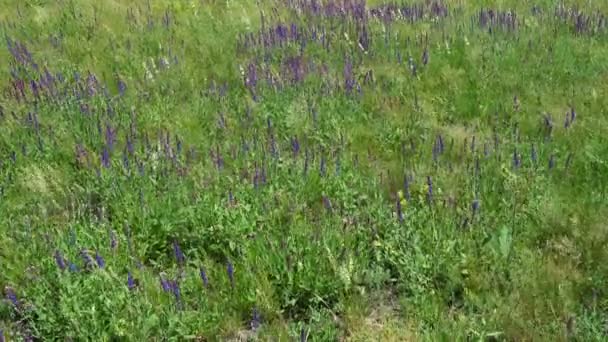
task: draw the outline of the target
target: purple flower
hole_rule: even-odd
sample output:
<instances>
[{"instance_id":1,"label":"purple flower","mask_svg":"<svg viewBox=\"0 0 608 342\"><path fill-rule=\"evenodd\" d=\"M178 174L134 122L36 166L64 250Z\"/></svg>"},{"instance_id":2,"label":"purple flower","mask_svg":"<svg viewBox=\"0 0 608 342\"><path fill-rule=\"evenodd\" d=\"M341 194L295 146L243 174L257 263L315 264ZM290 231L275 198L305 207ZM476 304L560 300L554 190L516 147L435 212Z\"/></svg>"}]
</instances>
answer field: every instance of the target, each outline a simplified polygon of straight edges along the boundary
<instances>
[{"instance_id":1,"label":"purple flower","mask_svg":"<svg viewBox=\"0 0 608 342\"><path fill-rule=\"evenodd\" d=\"M425 47L424 52L423 50L422 61L423 65L427 65L429 61L429 53L428 48Z\"/></svg>"},{"instance_id":2,"label":"purple flower","mask_svg":"<svg viewBox=\"0 0 608 342\"><path fill-rule=\"evenodd\" d=\"M177 302L179 303L179 302L181 298L181 290L179 284L177 280L173 281L171 281L170 284L173 294L174 295Z\"/></svg>"},{"instance_id":3,"label":"purple flower","mask_svg":"<svg viewBox=\"0 0 608 342\"><path fill-rule=\"evenodd\" d=\"M233 265L229 260L227 263L227 274L232 288L234 289L235 284L234 279L234 269Z\"/></svg>"},{"instance_id":4,"label":"purple flower","mask_svg":"<svg viewBox=\"0 0 608 342\"><path fill-rule=\"evenodd\" d=\"M5 339L4 332L1 328L0 330L0 342L5 342Z\"/></svg>"},{"instance_id":5,"label":"purple flower","mask_svg":"<svg viewBox=\"0 0 608 342\"><path fill-rule=\"evenodd\" d=\"M72 262L70 262L69 268L70 272L78 272L78 267Z\"/></svg>"},{"instance_id":6,"label":"purple flower","mask_svg":"<svg viewBox=\"0 0 608 342\"><path fill-rule=\"evenodd\" d=\"M576 117L576 112L574 108L575 107L571 107L570 116L570 123L573 123Z\"/></svg>"},{"instance_id":7,"label":"purple flower","mask_svg":"<svg viewBox=\"0 0 608 342\"><path fill-rule=\"evenodd\" d=\"M101 161L103 167L108 168L110 167L110 156L109 151L107 147L104 147L103 152L102 150Z\"/></svg>"},{"instance_id":8,"label":"purple flower","mask_svg":"<svg viewBox=\"0 0 608 342\"><path fill-rule=\"evenodd\" d=\"M433 192L432 181L431 176L427 176L427 181L428 189L427 198L430 205L432 202Z\"/></svg>"},{"instance_id":9,"label":"purple flower","mask_svg":"<svg viewBox=\"0 0 608 342\"><path fill-rule=\"evenodd\" d=\"M11 287L7 286L5 286L5 293L6 299L12 303L15 307L19 307L20 303L15 292Z\"/></svg>"},{"instance_id":10,"label":"purple flower","mask_svg":"<svg viewBox=\"0 0 608 342\"><path fill-rule=\"evenodd\" d=\"M251 329L252 330L254 331L258 329L261 324L261 318L257 308L254 307L252 313L252 318L250 323Z\"/></svg>"},{"instance_id":11,"label":"purple flower","mask_svg":"<svg viewBox=\"0 0 608 342\"><path fill-rule=\"evenodd\" d=\"M66 266L65 261L59 250L56 250L54 255L55 259L57 265L62 271L66 269Z\"/></svg>"},{"instance_id":12,"label":"purple flower","mask_svg":"<svg viewBox=\"0 0 608 342\"><path fill-rule=\"evenodd\" d=\"M119 79L118 82L118 87L119 93L121 97L124 96L125 93L127 88L126 83L121 79Z\"/></svg>"},{"instance_id":13,"label":"purple flower","mask_svg":"<svg viewBox=\"0 0 608 342\"><path fill-rule=\"evenodd\" d=\"M324 177L326 173L325 156L321 156L320 167L320 176L323 177Z\"/></svg>"},{"instance_id":14,"label":"purple flower","mask_svg":"<svg viewBox=\"0 0 608 342\"><path fill-rule=\"evenodd\" d=\"M407 201L409 201L411 200L410 187L410 179L408 175L405 175L404 178L404 195Z\"/></svg>"},{"instance_id":15,"label":"purple flower","mask_svg":"<svg viewBox=\"0 0 608 342\"><path fill-rule=\"evenodd\" d=\"M479 199L475 198L472 203L472 210L473 216L475 216L479 209L480 203Z\"/></svg>"},{"instance_id":16,"label":"purple flower","mask_svg":"<svg viewBox=\"0 0 608 342\"><path fill-rule=\"evenodd\" d=\"M185 261L185 257L176 239L173 243L174 250L174 254L178 263L182 265Z\"/></svg>"},{"instance_id":17,"label":"purple flower","mask_svg":"<svg viewBox=\"0 0 608 342\"><path fill-rule=\"evenodd\" d=\"M98 251L96 251L95 256L96 261L99 268L104 268L105 266L105 261L101 255L100 255Z\"/></svg>"},{"instance_id":18,"label":"purple flower","mask_svg":"<svg viewBox=\"0 0 608 342\"><path fill-rule=\"evenodd\" d=\"M297 137L293 137L291 140L292 149L294 157L294 158L297 157L298 154L300 150L300 145L298 140Z\"/></svg>"},{"instance_id":19,"label":"purple flower","mask_svg":"<svg viewBox=\"0 0 608 342\"><path fill-rule=\"evenodd\" d=\"M343 69L344 81L344 87L347 94L351 93L354 87L355 83L353 71L353 67L352 62L348 58L345 64Z\"/></svg>"},{"instance_id":20,"label":"purple flower","mask_svg":"<svg viewBox=\"0 0 608 342\"><path fill-rule=\"evenodd\" d=\"M116 250L116 249L118 245L118 240L117 242L116 234L114 230L111 230L110 233L110 246L112 250Z\"/></svg>"},{"instance_id":21,"label":"purple flower","mask_svg":"<svg viewBox=\"0 0 608 342\"><path fill-rule=\"evenodd\" d=\"M308 333L306 328L304 327L302 327L300 333L300 342L307 342L308 338Z\"/></svg>"},{"instance_id":22,"label":"purple flower","mask_svg":"<svg viewBox=\"0 0 608 342\"><path fill-rule=\"evenodd\" d=\"M204 266L201 266L200 269L200 276L204 286L206 289L208 286L208 278Z\"/></svg>"},{"instance_id":23,"label":"purple flower","mask_svg":"<svg viewBox=\"0 0 608 342\"><path fill-rule=\"evenodd\" d=\"M396 207L398 218L400 223L403 223L404 220L402 210L401 201L399 197L400 196L397 196L396 203Z\"/></svg>"},{"instance_id":24,"label":"purple flower","mask_svg":"<svg viewBox=\"0 0 608 342\"><path fill-rule=\"evenodd\" d=\"M84 249L80 251L80 254L84 262L85 268L90 268L94 266L94 262L87 250Z\"/></svg>"},{"instance_id":25,"label":"purple flower","mask_svg":"<svg viewBox=\"0 0 608 342\"><path fill-rule=\"evenodd\" d=\"M323 195L322 198L323 204L327 212L331 213L332 211L332 205L330 200L328 196Z\"/></svg>"},{"instance_id":26,"label":"purple flower","mask_svg":"<svg viewBox=\"0 0 608 342\"><path fill-rule=\"evenodd\" d=\"M161 287L164 292L169 292L171 289L171 285L169 281L165 278L163 274L161 274L160 277L160 281Z\"/></svg>"},{"instance_id":27,"label":"purple flower","mask_svg":"<svg viewBox=\"0 0 608 342\"><path fill-rule=\"evenodd\" d=\"M549 160L548 166L550 170L554 168L555 164L555 161L554 156L552 153Z\"/></svg>"},{"instance_id":28,"label":"purple flower","mask_svg":"<svg viewBox=\"0 0 608 342\"><path fill-rule=\"evenodd\" d=\"M535 163L537 162L537 153L536 149L534 145L532 145L531 152L531 158L534 164Z\"/></svg>"},{"instance_id":29,"label":"purple flower","mask_svg":"<svg viewBox=\"0 0 608 342\"><path fill-rule=\"evenodd\" d=\"M517 149L514 149L513 156L513 168L515 169L519 168L521 163L519 155L517 152Z\"/></svg>"},{"instance_id":30,"label":"purple flower","mask_svg":"<svg viewBox=\"0 0 608 342\"><path fill-rule=\"evenodd\" d=\"M128 277L127 281L128 289L130 290L134 290L136 287L136 282L130 270L128 273Z\"/></svg>"}]
</instances>

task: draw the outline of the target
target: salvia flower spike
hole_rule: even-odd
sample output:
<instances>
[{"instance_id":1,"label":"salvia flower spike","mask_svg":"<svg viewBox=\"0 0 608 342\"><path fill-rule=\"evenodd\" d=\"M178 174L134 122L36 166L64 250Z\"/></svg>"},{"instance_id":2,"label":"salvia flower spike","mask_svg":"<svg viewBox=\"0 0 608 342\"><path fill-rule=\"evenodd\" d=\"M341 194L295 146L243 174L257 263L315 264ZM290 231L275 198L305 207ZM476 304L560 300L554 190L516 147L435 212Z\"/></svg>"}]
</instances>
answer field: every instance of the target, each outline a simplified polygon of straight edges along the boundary
<instances>
[{"instance_id":1,"label":"salvia flower spike","mask_svg":"<svg viewBox=\"0 0 608 342\"><path fill-rule=\"evenodd\" d=\"M95 256L96 261L99 268L104 268L105 266L105 261L101 255L100 255L98 251L96 251Z\"/></svg>"},{"instance_id":2,"label":"salvia flower spike","mask_svg":"<svg viewBox=\"0 0 608 342\"><path fill-rule=\"evenodd\" d=\"M136 283L134 278L130 270L128 273L127 281L128 289L130 290L134 290L136 287Z\"/></svg>"},{"instance_id":3,"label":"salvia flower spike","mask_svg":"<svg viewBox=\"0 0 608 342\"><path fill-rule=\"evenodd\" d=\"M227 263L227 274L232 288L234 289L235 285L234 278L234 268L233 264L229 261Z\"/></svg>"},{"instance_id":4,"label":"salvia flower spike","mask_svg":"<svg viewBox=\"0 0 608 342\"><path fill-rule=\"evenodd\" d=\"M208 287L208 283L209 283L207 274L205 269L204 266L201 266L200 269L200 276L204 286L206 288Z\"/></svg>"},{"instance_id":5,"label":"salvia flower spike","mask_svg":"<svg viewBox=\"0 0 608 342\"><path fill-rule=\"evenodd\" d=\"M54 254L54 257L58 267L62 271L66 269L66 265L65 260L59 250L56 250Z\"/></svg>"},{"instance_id":6,"label":"salvia flower spike","mask_svg":"<svg viewBox=\"0 0 608 342\"><path fill-rule=\"evenodd\" d=\"M18 307L19 307L20 303L14 290L14 289L8 286L5 286L5 294L6 298L13 306Z\"/></svg>"}]
</instances>

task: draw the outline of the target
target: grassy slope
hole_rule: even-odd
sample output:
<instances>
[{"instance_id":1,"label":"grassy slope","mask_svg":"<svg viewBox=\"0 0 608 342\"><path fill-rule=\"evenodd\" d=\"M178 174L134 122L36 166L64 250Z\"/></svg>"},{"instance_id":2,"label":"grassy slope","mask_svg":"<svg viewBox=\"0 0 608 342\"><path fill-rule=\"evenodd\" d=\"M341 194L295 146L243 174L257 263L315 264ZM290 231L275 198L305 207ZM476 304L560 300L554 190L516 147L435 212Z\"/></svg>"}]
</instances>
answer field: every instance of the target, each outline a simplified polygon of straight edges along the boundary
<instances>
[{"instance_id":1,"label":"grassy slope","mask_svg":"<svg viewBox=\"0 0 608 342\"><path fill-rule=\"evenodd\" d=\"M277 91L259 89L263 101L255 102L244 87L238 65L245 69L256 52L237 52L237 34L260 29L260 11L252 2L220 1L133 4L127 1L14 2L2 1L3 33L25 42L39 64L65 74L94 72L100 82L106 82L112 99L62 96L56 103L23 104L3 95L4 118L0 122L2 193L0 200L0 285L13 287L24 303L18 313L7 300L0 305L0 330L17 335L28 329L34 336L147 339L168 336L205 337L212 340L247 336L253 306L262 314L259 339L295 339L305 326L312 339L395 340L482 338L494 334L510 340L562 340L572 335L581 340L605 339L606 290L607 186L608 87L606 34L577 36L551 16L554 9L550 1L539 3L545 14L531 15L532 4L521 2L470 2L440 22L394 23L389 28L371 21L372 47L367 55L355 46L353 26L336 21L329 51L309 43L305 57L329 65L329 77L310 76L304 83ZM518 33L480 30L470 19L482 5L505 9L514 5L521 21ZM363 96L347 96L335 89L328 95L319 90L325 82L343 86L344 53L355 55L355 74L360 76L373 69L375 82L363 86ZM98 250L108 263L103 270L60 272L52 256L57 249L82 269L81 249ZM268 23L295 21L299 25L328 24L327 19L298 16L268 0L260 5ZM99 167L106 123L118 131L111 169ZM413 175L410 202L403 201L404 223L395 218L395 197L406 175ZM176 136L184 143L178 159L188 174L180 177L174 163L162 156L166 131L176 154ZM180 310L173 295L161 292L159 273L175 278L182 270ZM131 125L137 132L136 151L130 156L130 174L123 169L122 154ZM8 87L11 59L7 49L1 49L1 84ZM79 166L73 159L78 142L88 151L90 166ZM430 61L426 67L419 63L424 47L416 37L428 33ZM298 46L274 49L270 62L277 72L281 55L298 50ZM178 241L186 256L186 265L176 265L171 242ZM445 141L445 152L434 162L431 152L439 134ZM571 127L563 128L564 114L573 105L579 115ZM267 182L256 189L252 184L256 166L267 174ZM545 135L543 113L552 113L554 128L549 140ZM434 205L426 204L426 176L433 177ZM24 118L35 110L42 130L37 134ZM298 136L303 149L298 158L292 158L290 138ZM207 93L213 83L228 83L226 96ZM410 52L420 68L415 78L405 66ZM205 290L197 273L204 264L212 285ZM227 259L234 264L236 281L233 290L226 274ZM209 155L220 150L226 164L218 171ZM126 287L129 270L141 285L133 292ZM126 96L117 96L117 79L127 82ZM471 217L471 204L476 195L481 202L480 212ZM512 169L512 152L521 155L522 167ZM273 138L281 153L278 161L270 153ZM171 14L168 29L161 22L167 7ZM332 212L323 208L322 196L332 200ZM54 46L48 38L61 33L60 45ZM250 145L250 153L240 153L243 139ZM117 249L109 246L112 233L119 240ZM87 103L92 114L81 114L81 103ZM145 176L139 176L137 162L146 166ZM116 111L111 117L105 114L108 102ZM321 162L327 166L327 176L320 177ZM537 151L537 163L531 160L532 145ZM400 51L405 63L397 64L396 52ZM163 57L170 63L165 70L159 66ZM519 110L514 110L513 97L519 97ZM147 133L152 147L147 147L142 134ZM547 169L552 154L557 167ZM305 163L310 170L306 179L302 176ZM305 161L305 149L315 156ZM319 114L314 121L309 106ZM237 200L229 203L229 191Z\"/></svg>"}]
</instances>

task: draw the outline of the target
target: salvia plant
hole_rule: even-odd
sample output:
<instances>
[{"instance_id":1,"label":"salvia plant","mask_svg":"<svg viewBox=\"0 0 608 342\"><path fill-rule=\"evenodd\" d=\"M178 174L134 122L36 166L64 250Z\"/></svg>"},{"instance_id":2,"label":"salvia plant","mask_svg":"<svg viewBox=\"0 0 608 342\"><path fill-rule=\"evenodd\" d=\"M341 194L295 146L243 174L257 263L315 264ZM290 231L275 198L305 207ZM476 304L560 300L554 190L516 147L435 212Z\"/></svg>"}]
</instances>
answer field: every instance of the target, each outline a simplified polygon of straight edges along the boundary
<instances>
[{"instance_id":1,"label":"salvia plant","mask_svg":"<svg viewBox=\"0 0 608 342\"><path fill-rule=\"evenodd\" d=\"M608 256L605 252L608 178L608 83L608 6L598 1L470 1L424 0L402 1L331 0L154 2L118 0L112 3L6 1L0 14L0 228L0 341L9 340L298 340L302 341L451 340L606 340Z\"/></svg>"}]
</instances>

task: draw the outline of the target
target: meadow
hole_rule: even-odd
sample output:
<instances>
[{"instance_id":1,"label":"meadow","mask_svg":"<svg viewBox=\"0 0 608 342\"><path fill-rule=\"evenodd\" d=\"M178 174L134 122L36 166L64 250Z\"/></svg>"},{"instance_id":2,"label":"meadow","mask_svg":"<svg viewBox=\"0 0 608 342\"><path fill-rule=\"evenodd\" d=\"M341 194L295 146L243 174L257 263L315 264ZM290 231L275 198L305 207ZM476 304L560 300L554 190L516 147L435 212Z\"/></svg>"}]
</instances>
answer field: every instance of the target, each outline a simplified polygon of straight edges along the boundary
<instances>
[{"instance_id":1,"label":"meadow","mask_svg":"<svg viewBox=\"0 0 608 342\"><path fill-rule=\"evenodd\" d=\"M0 268L0 341L606 341L608 337L608 5L601 1L311 0L90 1L0 0Z\"/></svg>"}]
</instances>

